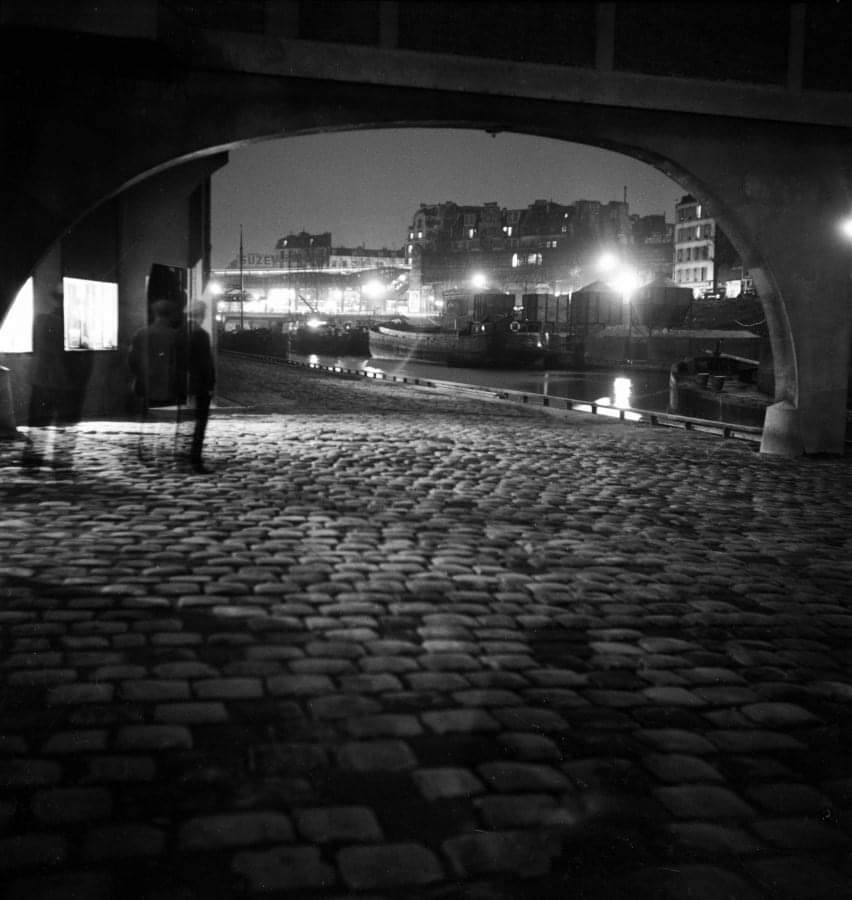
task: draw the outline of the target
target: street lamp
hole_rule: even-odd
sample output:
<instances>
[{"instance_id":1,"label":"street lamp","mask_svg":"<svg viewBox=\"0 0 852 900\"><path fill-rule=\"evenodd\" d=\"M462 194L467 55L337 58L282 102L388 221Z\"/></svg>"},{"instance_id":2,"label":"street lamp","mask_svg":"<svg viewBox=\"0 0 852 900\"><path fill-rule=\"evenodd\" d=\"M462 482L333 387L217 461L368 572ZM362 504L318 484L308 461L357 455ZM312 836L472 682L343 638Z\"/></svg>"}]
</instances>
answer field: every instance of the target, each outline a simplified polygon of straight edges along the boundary
<instances>
[{"instance_id":1,"label":"street lamp","mask_svg":"<svg viewBox=\"0 0 852 900\"><path fill-rule=\"evenodd\" d=\"M597 263L597 267L600 272L605 273L612 272L618 268L619 264L619 259L612 251L604 251L598 259Z\"/></svg>"},{"instance_id":2,"label":"street lamp","mask_svg":"<svg viewBox=\"0 0 852 900\"><path fill-rule=\"evenodd\" d=\"M632 336L632 308L631 297L640 285L640 280L636 271L629 267L622 267L610 282L611 286L622 295L622 302L626 305L628 313L628 331L625 356L630 359Z\"/></svg>"},{"instance_id":3,"label":"street lamp","mask_svg":"<svg viewBox=\"0 0 852 900\"><path fill-rule=\"evenodd\" d=\"M475 289L480 290L486 287L487 283L487 279L484 273L478 272L473 274L471 278L471 284Z\"/></svg>"},{"instance_id":4,"label":"street lamp","mask_svg":"<svg viewBox=\"0 0 852 900\"><path fill-rule=\"evenodd\" d=\"M386 289L384 284L377 280L371 280L362 285L362 294L368 298L374 300L379 299L385 295Z\"/></svg>"},{"instance_id":5,"label":"street lamp","mask_svg":"<svg viewBox=\"0 0 852 900\"><path fill-rule=\"evenodd\" d=\"M852 215L844 220L840 224L840 229L845 238L852 241Z\"/></svg>"}]
</instances>

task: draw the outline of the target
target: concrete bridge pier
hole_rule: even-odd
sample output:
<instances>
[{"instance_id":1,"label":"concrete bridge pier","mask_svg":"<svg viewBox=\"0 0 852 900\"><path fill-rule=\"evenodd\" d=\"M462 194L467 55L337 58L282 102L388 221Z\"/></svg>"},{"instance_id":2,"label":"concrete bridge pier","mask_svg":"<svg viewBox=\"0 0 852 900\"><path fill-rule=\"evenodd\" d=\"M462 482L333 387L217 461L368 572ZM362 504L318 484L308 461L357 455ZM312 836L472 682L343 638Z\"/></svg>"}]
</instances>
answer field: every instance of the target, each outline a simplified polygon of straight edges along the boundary
<instances>
[{"instance_id":1,"label":"concrete bridge pier","mask_svg":"<svg viewBox=\"0 0 852 900\"><path fill-rule=\"evenodd\" d=\"M749 224L767 268L758 267L755 279L765 307L775 362L775 404L767 410L761 451L793 457L805 453L843 454L845 448L847 391L852 333L852 307L850 303L850 272L852 268L852 247L841 233L840 224L848 216L852 185L843 165L808 154L810 166L789 177L780 201L764 204L762 221ZM756 193L755 181L745 184L745 193Z\"/></svg>"},{"instance_id":2,"label":"concrete bridge pier","mask_svg":"<svg viewBox=\"0 0 852 900\"><path fill-rule=\"evenodd\" d=\"M760 123L741 129L737 137L710 138L672 148L669 158L684 168L674 175L702 200L735 245L752 274L764 309L772 347L775 377L775 402L767 411L761 452L788 456L817 453L842 454L845 448L847 388L852 334L852 305L849 297L852 247L840 228L852 211L852 173L846 160L852 158L852 145L847 134L831 129L811 129Z\"/></svg>"}]
</instances>

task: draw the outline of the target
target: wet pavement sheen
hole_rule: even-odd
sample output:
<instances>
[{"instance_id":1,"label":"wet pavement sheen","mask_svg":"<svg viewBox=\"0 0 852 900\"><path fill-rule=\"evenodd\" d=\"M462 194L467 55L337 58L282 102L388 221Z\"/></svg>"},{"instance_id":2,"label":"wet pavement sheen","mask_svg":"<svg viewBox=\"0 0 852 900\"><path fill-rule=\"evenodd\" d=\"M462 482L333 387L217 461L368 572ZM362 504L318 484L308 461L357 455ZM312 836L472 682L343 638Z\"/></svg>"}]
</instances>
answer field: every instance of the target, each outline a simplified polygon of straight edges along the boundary
<instances>
[{"instance_id":1,"label":"wet pavement sheen","mask_svg":"<svg viewBox=\"0 0 852 900\"><path fill-rule=\"evenodd\" d=\"M237 896L312 898L835 898L848 895L852 881L852 652L850 459L788 461L761 456L739 442L576 415L564 417L417 388L222 361L221 391L242 406L220 410L210 421L206 460L214 474L199 477L173 455L174 427L154 425L138 458L139 429L129 423L77 426L72 469L21 469L21 443L0 443L0 877L8 898L223 898Z\"/></svg>"}]
</instances>

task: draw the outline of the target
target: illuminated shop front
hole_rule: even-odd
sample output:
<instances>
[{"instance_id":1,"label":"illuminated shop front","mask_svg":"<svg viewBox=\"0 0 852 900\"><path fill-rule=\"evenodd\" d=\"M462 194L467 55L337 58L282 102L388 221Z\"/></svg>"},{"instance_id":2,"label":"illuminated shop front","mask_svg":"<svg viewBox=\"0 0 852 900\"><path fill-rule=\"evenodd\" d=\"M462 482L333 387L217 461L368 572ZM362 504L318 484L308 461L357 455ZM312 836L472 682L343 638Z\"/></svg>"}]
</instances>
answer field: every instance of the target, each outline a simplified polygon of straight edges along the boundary
<instances>
[{"instance_id":1,"label":"illuminated shop front","mask_svg":"<svg viewBox=\"0 0 852 900\"><path fill-rule=\"evenodd\" d=\"M117 417L127 415L131 384L127 355L132 335L149 322L151 301L161 296L173 301L177 321L189 302L202 296L209 275L210 175L227 161L226 153L214 157L174 167L127 190L101 205L56 242L21 289L0 326L0 364L10 370L16 424L25 425L35 363L33 349L33 326L39 316L56 310L55 295L61 285L61 307L63 368L72 382L67 387L81 393L83 418ZM213 334L212 312L204 325Z\"/></svg>"}]
</instances>

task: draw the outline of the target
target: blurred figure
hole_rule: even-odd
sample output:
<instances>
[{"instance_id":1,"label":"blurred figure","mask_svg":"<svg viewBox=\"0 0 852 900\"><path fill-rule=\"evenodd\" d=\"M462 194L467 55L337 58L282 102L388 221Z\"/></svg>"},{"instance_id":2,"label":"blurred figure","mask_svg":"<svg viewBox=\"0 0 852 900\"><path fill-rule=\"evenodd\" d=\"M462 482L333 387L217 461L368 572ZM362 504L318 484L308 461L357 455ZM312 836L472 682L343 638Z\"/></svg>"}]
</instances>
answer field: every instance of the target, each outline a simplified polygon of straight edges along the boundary
<instances>
[{"instance_id":1,"label":"blurred figure","mask_svg":"<svg viewBox=\"0 0 852 900\"><path fill-rule=\"evenodd\" d=\"M195 301L189 306L188 317L188 327L186 339L186 352L188 383L188 393L194 402L194 426L190 452L190 462L194 471L199 474L206 474L210 472L203 464L202 453L213 389L215 385L215 370L210 337L202 324L206 314L206 304L201 301Z\"/></svg>"},{"instance_id":2,"label":"blurred figure","mask_svg":"<svg viewBox=\"0 0 852 900\"><path fill-rule=\"evenodd\" d=\"M33 323L32 348L33 356L32 385L28 415L30 430L22 461L25 467L38 467L48 465L54 468L68 468L72 465L74 434L66 431L66 426L72 423L75 411L79 413L79 405L74 402L74 391L65 357L63 305L64 297L62 283L58 283L51 292L51 309L36 316Z\"/></svg>"},{"instance_id":3,"label":"blurred figure","mask_svg":"<svg viewBox=\"0 0 852 900\"><path fill-rule=\"evenodd\" d=\"M144 445L152 408L178 406L185 403L186 398L181 375L179 340L178 330L173 325L174 308L170 301L161 298L155 300L152 305L153 321L147 326L138 330L132 339L128 362L134 380L133 390L137 405L140 424L140 440L137 451L141 460L146 456ZM151 456L156 456L159 435L155 423Z\"/></svg>"}]
</instances>

